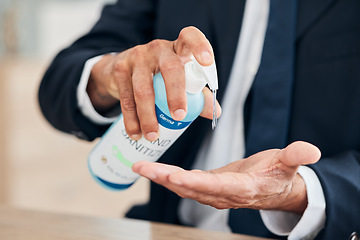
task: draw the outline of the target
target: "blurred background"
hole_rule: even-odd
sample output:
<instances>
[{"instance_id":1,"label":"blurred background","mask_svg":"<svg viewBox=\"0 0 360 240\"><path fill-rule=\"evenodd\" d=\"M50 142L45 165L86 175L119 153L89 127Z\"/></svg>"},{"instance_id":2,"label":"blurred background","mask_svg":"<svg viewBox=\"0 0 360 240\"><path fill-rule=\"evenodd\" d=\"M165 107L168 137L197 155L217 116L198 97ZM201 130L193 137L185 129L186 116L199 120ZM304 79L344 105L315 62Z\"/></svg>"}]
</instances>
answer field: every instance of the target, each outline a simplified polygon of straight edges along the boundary
<instances>
[{"instance_id":1,"label":"blurred background","mask_svg":"<svg viewBox=\"0 0 360 240\"><path fill-rule=\"evenodd\" d=\"M88 31L101 14L102 5L111 3L116 0L0 0L0 204L4 204L17 207L57 212L112 217L122 217L131 205L147 201L149 182L142 178L131 188L123 192L114 192L101 188L91 178L87 169L87 158L88 154L96 142L87 142L57 131L50 126L41 115L37 101L37 91L43 74L52 59L58 51L71 43L80 36Z\"/></svg>"}]
</instances>

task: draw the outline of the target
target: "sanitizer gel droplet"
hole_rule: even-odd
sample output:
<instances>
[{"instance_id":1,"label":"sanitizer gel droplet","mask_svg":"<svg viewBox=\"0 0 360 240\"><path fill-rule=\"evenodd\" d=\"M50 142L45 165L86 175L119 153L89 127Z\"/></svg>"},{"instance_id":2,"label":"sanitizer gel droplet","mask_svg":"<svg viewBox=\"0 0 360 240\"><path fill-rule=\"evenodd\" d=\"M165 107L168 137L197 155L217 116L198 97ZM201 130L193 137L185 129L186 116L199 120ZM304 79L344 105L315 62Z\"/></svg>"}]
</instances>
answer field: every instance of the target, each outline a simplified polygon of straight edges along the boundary
<instances>
[{"instance_id":1,"label":"sanitizer gel droplet","mask_svg":"<svg viewBox=\"0 0 360 240\"><path fill-rule=\"evenodd\" d=\"M212 129L214 130L217 124L217 116L216 101L216 96L217 90L215 89L212 90L213 96L213 114L212 125Z\"/></svg>"}]
</instances>

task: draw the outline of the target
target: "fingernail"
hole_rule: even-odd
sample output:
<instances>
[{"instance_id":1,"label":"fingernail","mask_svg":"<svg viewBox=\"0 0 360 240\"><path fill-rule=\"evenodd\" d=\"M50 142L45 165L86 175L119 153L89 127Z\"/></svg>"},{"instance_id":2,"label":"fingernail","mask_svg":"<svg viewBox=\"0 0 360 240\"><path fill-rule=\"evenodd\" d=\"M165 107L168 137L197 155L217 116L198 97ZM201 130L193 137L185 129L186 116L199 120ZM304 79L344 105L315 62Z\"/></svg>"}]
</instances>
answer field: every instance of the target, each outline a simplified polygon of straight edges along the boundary
<instances>
[{"instance_id":1,"label":"fingernail","mask_svg":"<svg viewBox=\"0 0 360 240\"><path fill-rule=\"evenodd\" d=\"M208 52L204 51L206 52L202 52L200 58L201 56L201 61L204 63L210 64L212 61L212 55Z\"/></svg>"},{"instance_id":2,"label":"fingernail","mask_svg":"<svg viewBox=\"0 0 360 240\"><path fill-rule=\"evenodd\" d=\"M179 109L177 110L173 113L173 117L175 121L176 120L179 121L185 118L186 114L185 110L183 109Z\"/></svg>"},{"instance_id":3,"label":"fingernail","mask_svg":"<svg viewBox=\"0 0 360 240\"><path fill-rule=\"evenodd\" d=\"M136 141L140 139L141 139L142 135L140 134L132 134L134 135L130 135L130 137L131 139Z\"/></svg>"},{"instance_id":4,"label":"fingernail","mask_svg":"<svg viewBox=\"0 0 360 240\"><path fill-rule=\"evenodd\" d=\"M151 132L146 134L146 139L149 141L154 141L158 139L158 133L156 132Z\"/></svg>"}]
</instances>

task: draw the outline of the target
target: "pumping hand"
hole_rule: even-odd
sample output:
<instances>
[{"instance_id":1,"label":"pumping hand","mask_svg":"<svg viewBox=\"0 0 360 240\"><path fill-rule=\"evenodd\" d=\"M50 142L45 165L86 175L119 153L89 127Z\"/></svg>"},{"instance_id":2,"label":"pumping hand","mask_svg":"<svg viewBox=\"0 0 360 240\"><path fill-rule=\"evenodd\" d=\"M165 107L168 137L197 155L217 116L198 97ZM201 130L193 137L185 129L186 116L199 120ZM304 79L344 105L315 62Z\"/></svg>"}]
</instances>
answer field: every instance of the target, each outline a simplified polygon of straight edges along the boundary
<instances>
[{"instance_id":1,"label":"pumping hand","mask_svg":"<svg viewBox=\"0 0 360 240\"><path fill-rule=\"evenodd\" d=\"M187 110L187 104L185 88L184 63L190 60L191 53L201 65L207 66L213 63L214 59L213 51L209 42L201 31L194 27L188 27L183 29L175 41L159 40L155 40L143 45L139 45L115 55L110 54L105 56L92 68L90 79L87 90L93 105L99 112L109 109L120 101L121 110L124 118L125 127L128 134L132 139L137 140L143 136L150 141L155 141L158 137L158 124L155 112L155 95L153 85L153 76L159 72L162 74L165 84L168 104L170 113L175 120L181 120L186 116ZM205 106L201 116L212 119L212 95L209 90L204 88L205 102ZM220 105L217 103L218 112L220 116Z\"/></svg>"}]
</instances>

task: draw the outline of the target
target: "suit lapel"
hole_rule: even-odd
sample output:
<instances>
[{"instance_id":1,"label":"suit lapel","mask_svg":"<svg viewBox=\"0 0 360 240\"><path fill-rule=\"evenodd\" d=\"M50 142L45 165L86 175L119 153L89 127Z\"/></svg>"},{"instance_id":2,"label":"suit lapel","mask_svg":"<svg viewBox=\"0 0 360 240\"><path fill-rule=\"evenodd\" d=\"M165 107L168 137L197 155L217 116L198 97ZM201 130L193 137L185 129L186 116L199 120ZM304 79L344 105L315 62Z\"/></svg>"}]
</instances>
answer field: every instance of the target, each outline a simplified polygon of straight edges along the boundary
<instances>
[{"instance_id":1,"label":"suit lapel","mask_svg":"<svg viewBox=\"0 0 360 240\"><path fill-rule=\"evenodd\" d=\"M297 35L298 39L300 37L308 31L323 15L329 9L335 4L337 0L302 0L298 1L298 18L297 31Z\"/></svg>"},{"instance_id":2,"label":"suit lapel","mask_svg":"<svg viewBox=\"0 0 360 240\"><path fill-rule=\"evenodd\" d=\"M210 14L212 23L211 42L214 47L215 55L218 63L219 83L219 99L222 98L230 73L237 46L243 15L245 0L209 0ZM300 0L298 3L298 13L297 36L299 38L309 30L313 24L317 22L327 10L333 6L338 0Z\"/></svg>"}]
</instances>

